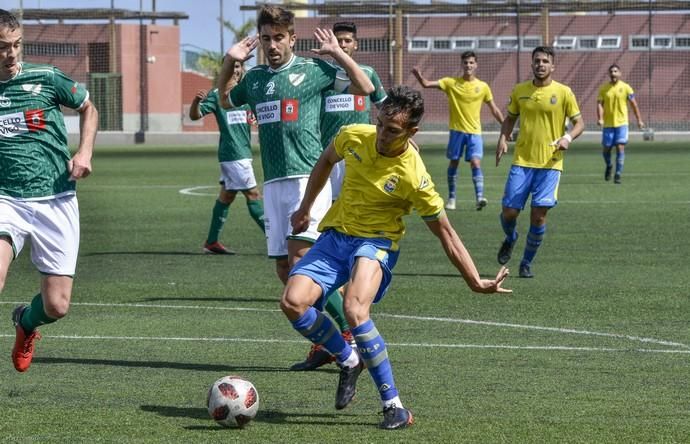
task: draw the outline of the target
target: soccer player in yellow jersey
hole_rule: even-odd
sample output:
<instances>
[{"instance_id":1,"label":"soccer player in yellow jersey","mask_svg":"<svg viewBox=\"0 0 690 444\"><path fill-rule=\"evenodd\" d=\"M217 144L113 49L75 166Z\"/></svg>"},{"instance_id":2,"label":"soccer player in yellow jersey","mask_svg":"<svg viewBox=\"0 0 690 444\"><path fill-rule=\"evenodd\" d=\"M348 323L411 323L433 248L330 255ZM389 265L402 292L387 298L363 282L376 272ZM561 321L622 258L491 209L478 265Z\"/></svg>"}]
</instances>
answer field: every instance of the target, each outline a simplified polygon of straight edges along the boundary
<instances>
[{"instance_id":1,"label":"soccer player in yellow jersey","mask_svg":"<svg viewBox=\"0 0 690 444\"><path fill-rule=\"evenodd\" d=\"M518 118L521 124L513 161L505 187L502 205L501 224L506 237L498 253L498 262L505 265L510 259L513 247L518 237L516 229L517 219L531 193L530 227L527 235L526 246L519 270L520 277L532 278L531 264L542 241L546 228L546 217L548 210L557 204L557 195L564 154L572 141L582 133L584 125L575 96L569 87L553 80L554 64L554 53L552 47L536 47L532 53L532 63L533 79L516 85L511 93L506 118L502 126L496 150L496 166L508 149L507 141ZM574 124L571 130L566 132L566 117Z\"/></svg>"},{"instance_id":2,"label":"soccer player in yellow jersey","mask_svg":"<svg viewBox=\"0 0 690 444\"><path fill-rule=\"evenodd\" d=\"M451 210L456 209L456 186L459 160L465 151L464 159L470 164L475 191L476 203L476 210L482 210L487 204L487 200L484 196L484 187L483 174L481 168L481 160L483 156L483 143L481 132L480 112L482 103L486 104L497 121L502 125L503 115L499 108L495 105L490 87L474 75L478 67L475 52L467 51L461 55L463 70L463 77L444 77L436 81L429 81L424 77L416 66L411 71L424 88L437 88L441 90L447 95L449 107L449 140L447 148L447 156L449 160L448 173L448 183L449 195L445 208Z\"/></svg>"},{"instance_id":3,"label":"soccer player in yellow jersey","mask_svg":"<svg viewBox=\"0 0 690 444\"><path fill-rule=\"evenodd\" d=\"M450 224L443 210L443 200L436 191L419 154L408 141L415 134L424 111L423 100L420 93L405 86L397 86L389 90L378 114L376 125L356 124L343 127L321 156L310 176L302 204L291 218L295 234L308 228L312 206L321 189L325 186L334 164L343 159L346 164L344 181L339 199L331 207L319 226L322 233L312 248L292 269L281 300L281 308L297 331L314 343L322 345L335 356L341 369L336 397L336 409L345 408L353 398L357 379L365 364L379 392L383 406L383 420L379 427L386 429L396 429L412 424L412 414L401 404L384 341L370 318L370 305L381 300L391 281L393 268L399 256L399 241L406 230L402 218L415 209L439 239L446 253L472 290L483 293L510 293L501 286L509 271L502 266L494 279L482 279L462 242ZM340 335L332 321L321 312L325 296L347 282L343 307L357 345L358 354Z\"/></svg>"},{"instance_id":4,"label":"soccer player in yellow jersey","mask_svg":"<svg viewBox=\"0 0 690 444\"><path fill-rule=\"evenodd\" d=\"M603 85L599 90L597 102L597 124L603 127L602 136L603 156L606 164L604 177L606 181L610 181L612 168L611 159L612 147L616 147L616 166L613 183L620 184L622 171L623 171L625 146L628 141L628 101L637 119L638 126L641 130L645 127L632 87L620 79L621 75L620 67L616 64L612 64L608 70L610 81Z\"/></svg>"}]
</instances>

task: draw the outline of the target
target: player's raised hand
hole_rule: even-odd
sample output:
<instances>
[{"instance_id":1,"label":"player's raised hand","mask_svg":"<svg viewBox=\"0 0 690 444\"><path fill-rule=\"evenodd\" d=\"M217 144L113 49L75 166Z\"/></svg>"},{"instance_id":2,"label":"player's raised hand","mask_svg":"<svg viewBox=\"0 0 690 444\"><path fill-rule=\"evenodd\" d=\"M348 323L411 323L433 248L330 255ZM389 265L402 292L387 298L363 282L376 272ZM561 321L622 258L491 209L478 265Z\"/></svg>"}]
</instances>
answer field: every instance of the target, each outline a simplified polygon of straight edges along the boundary
<instances>
[{"instance_id":1,"label":"player's raised hand","mask_svg":"<svg viewBox=\"0 0 690 444\"><path fill-rule=\"evenodd\" d=\"M207 97L207 94L205 90L199 90L196 94L194 98L194 100L199 101L201 101Z\"/></svg>"},{"instance_id":2,"label":"player's raised hand","mask_svg":"<svg viewBox=\"0 0 690 444\"><path fill-rule=\"evenodd\" d=\"M88 177L92 171L92 168L90 155L86 155L79 151L68 161L68 170L70 174L69 180L72 181Z\"/></svg>"},{"instance_id":3,"label":"player's raised hand","mask_svg":"<svg viewBox=\"0 0 690 444\"><path fill-rule=\"evenodd\" d=\"M509 274L509 270L503 265L499 270L495 278L491 280L487 279L482 279L480 282L480 288L472 288L475 292L488 294L489 293L496 293L507 294L512 293L512 289L507 289L502 287L502 285Z\"/></svg>"},{"instance_id":4,"label":"player's raised hand","mask_svg":"<svg viewBox=\"0 0 690 444\"><path fill-rule=\"evenodd\" d=\"M313 48L310 51L320 55L333 55L338 51L342 51L339 45L336 37L331 29L316 28L314 32L314 36L321 46L319 49Z\"/></svg>"},{"instance_id":5,"label":"player's raised hand","mask_svg":"<svg viewBox=\"0 0 690 444\"><path fill-rule=\"evenodd\" d=\"M252 51L258 46L258 35L250 36L244 38L235 44L227 51L226 55L233 60L238 60L243 62L253 57Z\"/></svg>"},{"instance_id":6,"label":"player's raised hand","mask_svg":"<svg viewBox=\"0 0 690 444\"><path fill-rule=\"evenodd\" d=\"M311 219L309 210L305 210L300 207L291 217L292 233L294 235L307 231Z\"/></svg>"}]
</instances>

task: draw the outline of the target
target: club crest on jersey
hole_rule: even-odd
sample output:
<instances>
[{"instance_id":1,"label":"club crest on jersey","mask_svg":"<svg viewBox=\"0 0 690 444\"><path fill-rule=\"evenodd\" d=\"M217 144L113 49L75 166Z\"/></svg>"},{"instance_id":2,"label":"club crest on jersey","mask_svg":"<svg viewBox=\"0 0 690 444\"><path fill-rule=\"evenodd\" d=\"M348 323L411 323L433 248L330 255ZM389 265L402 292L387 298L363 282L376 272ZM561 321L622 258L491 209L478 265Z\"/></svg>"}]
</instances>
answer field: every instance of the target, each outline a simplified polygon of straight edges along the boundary
<instances>
[{"instance_id":1,"label":"club crest on jersey","mask_svg":"<svg viewBox=\"0 0 690 444\"><path fill-rule=\"evenodd\" d=\"M557 103L557 98L555 94L551 96L550 101L551 104L554 105Z\"/></svg>"},{"instance_id":2,"label":"club crest on jersey","mask_svg":"<svg viewBox=\"0 0 690 444\"><path fill-rule=\"evenodd\" d=\"M6 108L11 106L11 100L7 97L3 95L0 95L0 107Z\"/></svg>"},{"instance_id":3,"label":"club crest on jersey","mask_svg":"<svg viewBox=\"0 0 690 444\"><path fill-rule=\"evenodd\" d=\"M397 187L398 183L400 179L399 176L394 175L389 177L386 181L384 185L384 190L389 193L393 193Z\"/></svg>"},{"instance_id":4,"label":"club crest on jersey","mask_svg":"<svg viewBox=\"0 0 690 444\"><path fill-rule=\"evenodd\" d=\"M301 84L305 79L306 77L305 73L292 73L288 75L288 79L293 86L297 86Z\"/></svg>"},{"instance_id":5,"label":"club crest on jersey","mask_svg":"<svg viewBox=\"0 0 690 444\"><path fill-rule=\"evenodd\" d=\"M22 88L25 92L32 92L30 93L34 96L40 94L42 88L42 84L24 84L23 83Z\"/></svg>"}]
</instances>

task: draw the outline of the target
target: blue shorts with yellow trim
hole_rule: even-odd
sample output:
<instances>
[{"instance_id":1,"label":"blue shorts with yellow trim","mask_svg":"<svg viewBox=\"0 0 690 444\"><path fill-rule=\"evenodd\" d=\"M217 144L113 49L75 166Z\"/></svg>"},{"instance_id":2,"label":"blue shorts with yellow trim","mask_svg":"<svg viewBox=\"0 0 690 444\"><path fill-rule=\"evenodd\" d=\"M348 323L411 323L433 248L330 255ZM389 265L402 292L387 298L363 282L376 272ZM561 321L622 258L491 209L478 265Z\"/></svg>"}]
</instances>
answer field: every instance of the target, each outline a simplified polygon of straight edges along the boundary
<instances>
[{"instance_id":1,"label":"blue shorts with yellow trim","mask_svg":"<svg viewBox=\"0 0 690 444\"><path fill-rule=\"evenodd\" d=\"M557 202L558 189L561 171L552 169L533 168L513 165L510 170L508 178L505 187L502 203L504 207L523 210L529 194L532 194L531 207L552 207L556 206Z\"/></svg>"},{"instance_id":2,"label":"blue shorts with yellow trim","mask_svg":"<svg viewBox=\"0 0 690 444\"><path fill-rule=\"evenodd\" d=\"M453 130L449 130L449 141L447 147L447 158L451 160L459 160L462 156L464 151L465 155L464 160L469 162L473 158L483 159L483 140L481 134L472 134Z\"/></svg>"},{"instance_id":3,"label":"blue shorts with yellow trim","mask_svg":"<svg viewBox=\"0 0 690 444\"><path fill-rule=\"evenodd\" d=\"M309 277L321 287L322 295L314 306L319 310L323 310L324 302L324 296L339 288L348 282L357 257L364 257L379 261L383 274L382 281L375 297L374 303L379 302L386 292L392 280L392 270L397 262L399 251L391 251L393 242L389 239L379 238L367 238L351 236L338 232L332 228L322 233L314 245L300 261L291 269L290 275L304 275Z\"/></svg>"}]
</instances>

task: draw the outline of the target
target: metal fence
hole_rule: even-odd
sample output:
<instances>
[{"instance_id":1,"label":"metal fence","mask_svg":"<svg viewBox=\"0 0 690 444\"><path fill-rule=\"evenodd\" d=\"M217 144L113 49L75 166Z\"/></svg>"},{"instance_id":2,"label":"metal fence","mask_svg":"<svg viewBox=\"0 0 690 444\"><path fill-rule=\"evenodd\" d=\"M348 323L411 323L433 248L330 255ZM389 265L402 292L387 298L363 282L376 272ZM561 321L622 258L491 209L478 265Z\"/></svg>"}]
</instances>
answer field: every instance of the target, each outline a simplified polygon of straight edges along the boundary
<instances>
[{"instance_id":1,"label":"metal fence","mask_svg":"<svg viewBox=\"0 0 690 444\"><path fill-rule=\"evenodd\" d=\"M375 67L386 87L399 83L418 85L410 70L417 65L428 79L461 75L460 53L469 49L477 53L479 68L476 75L491 86L496 104L504 108L513 84L531 78L530 53L535 46L548 45L556 47L555 79L572 87L589 129L595 129L597 89L607 80L607 68L613 63L620 65L624 80L634 88L645 122L657 131L690 131L690 4L686 1L512 1L424 2L392 1L305 1L287 4L297 15L297 52L303 54L317 43L311 38L314 27L328 27L340 20L354 21L358 26L359 48L356 61ZM215 131L213 118L193 123L184 117L196 91L212 87L212 74L198 62L205 48L193 48L180 39L179 22L204 19L209 30L219 27L214 17L198 17L181 13L111 9L20 9L20 0L5 6L22 16L25 36L24 60L56 65L77 81L86 83L101 112L101 129L126 132ZM439 90L423 90L428 109L424 129L446 129L447 125L447 100ZM498 130L498 125L485 108L482 115L485 130ZM251 15L261 4L248 4L241 7Z\"/></svg>"}]
</instances>

